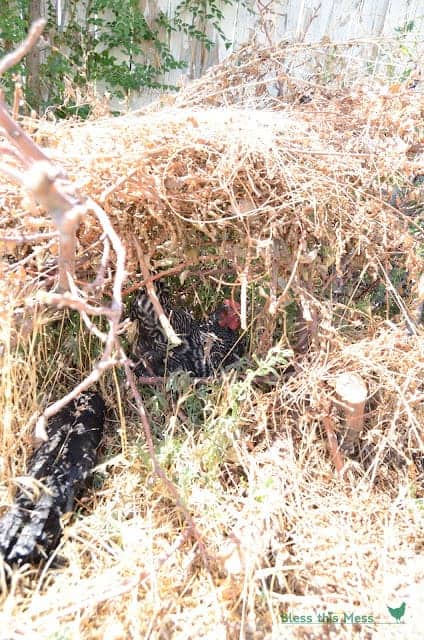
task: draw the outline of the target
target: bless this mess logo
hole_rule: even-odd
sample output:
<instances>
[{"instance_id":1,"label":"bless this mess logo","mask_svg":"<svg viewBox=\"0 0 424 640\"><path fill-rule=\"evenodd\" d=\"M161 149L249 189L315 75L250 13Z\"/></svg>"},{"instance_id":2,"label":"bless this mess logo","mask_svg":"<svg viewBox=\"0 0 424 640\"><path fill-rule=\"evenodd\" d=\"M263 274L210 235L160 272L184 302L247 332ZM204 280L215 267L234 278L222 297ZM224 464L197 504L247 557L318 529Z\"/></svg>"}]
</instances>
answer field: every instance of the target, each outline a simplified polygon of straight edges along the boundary
<instances>
[{"instance_id":1,"label":"bless this mess logo","mask_svg":"<svg viewBox=\"0 0 424 640\"><path fill-rule=\"evenodd\" d=\"M385 620L378 619L373 615L363 615L352 612L343 612L339 613L333 612L327 612L312 614L301 615L290 612L283 612L281 615L281 622L285 624L350 624L399 624L405 613L407 603L403 602L399 607L394 607L386 606L391 619Z\"/></svg>"},{"instance_id":2,"label":"bless this mess logo","mask_svg":"<svg viewBox=\"0 0 424 640\"><path fill-rule=\"evenodd\" d=\"M340 623L349 624L372 624L376 622L374 615L358 615L357 613L345 612L339 613L327 612L315 614L301 615L294 614L290 612L281 613L281 622L288 624L315 624L313 623L330 624Z\"/></svg>"}]
</instances>

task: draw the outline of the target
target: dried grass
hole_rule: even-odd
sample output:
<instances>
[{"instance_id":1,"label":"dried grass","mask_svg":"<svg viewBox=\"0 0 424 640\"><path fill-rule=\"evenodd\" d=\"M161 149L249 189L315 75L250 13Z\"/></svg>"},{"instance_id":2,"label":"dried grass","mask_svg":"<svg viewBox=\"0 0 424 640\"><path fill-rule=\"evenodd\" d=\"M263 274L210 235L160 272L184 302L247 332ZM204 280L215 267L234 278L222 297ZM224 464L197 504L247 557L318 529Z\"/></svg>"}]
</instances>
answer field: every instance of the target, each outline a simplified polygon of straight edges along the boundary
<instances>
[{"instance_id":1,"label":"dried grass","mask_svg":"<svg viewBox=\"0 0 424 640\"><path fill-rule=\"evenodd\" d=\"M84 515L70 523L58 552L70 560L68 567L18 577L4 602L1 627L12 637L51 638L376 638L421 637L422 584L423 408L424 343L420 326L409 336L406 329L421 298L416 285L422 272L421 186L412 178L423 174L423 92L402 82L354 81L342 72L324 85L320 76L308 81L284 76L285 47L240 53L182 92L141 113L77 123L26 122L33 134L81 185L81 191L102 203L128 247L128 291L141 281L133 238L140 239L153 267L185 274L187 297L204 310L223 295L218 290L225 286L246 297L252 371L261 376L228 374L208 391L187 386L178 406L162 392L145 394L157 441L158 457L195 519L210 555L209 570L203 564L196 544L182 537L182 516L160 482L152 474L140 428L125 389L121 389L128 453L119 457L116 380L109 372L102 382L112 413L102 452L106 464L82 507ZM33 246L5 243L2 266L2 455L3 504L9 502L14 477L22 472L30 440L30 417L43 400L56 398L89 370L97 345L77 323L58 325L36 301L39 290L50 287L55 276L54 239ZM343 371L359 372L369 387L366 424L357 455L348 461L344 481L336 476L321 423L333 400L335 377ZM51 230L47 217L32 204L29 219L27 197L7 183L1 187L1 222L9 235ZM282 612L303 615L342 611L389 622L386 606L396 606L407 603L403 636L398 627L368 623L353 625L283 625ZM94 216L83 221L79 233L78 278L94 277L103 249ZM295 361L296 373L286 379L281 373L281 358ZM404 287L390 284L394 269L407 274ZM334 425L341 426L341 415L332 411ZM308 50L308 57L318 65L318 53ZM269 88L277 85L281 98Z\"/></svg>"}]
</instances>

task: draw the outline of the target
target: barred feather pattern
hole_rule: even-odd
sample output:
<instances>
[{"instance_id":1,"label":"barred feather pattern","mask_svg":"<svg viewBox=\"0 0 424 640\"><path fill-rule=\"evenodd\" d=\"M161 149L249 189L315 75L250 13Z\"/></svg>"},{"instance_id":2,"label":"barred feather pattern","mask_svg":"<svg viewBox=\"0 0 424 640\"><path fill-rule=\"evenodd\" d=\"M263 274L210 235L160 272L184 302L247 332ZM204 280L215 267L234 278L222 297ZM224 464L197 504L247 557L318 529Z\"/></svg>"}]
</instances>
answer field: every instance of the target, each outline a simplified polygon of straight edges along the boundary
<instances>
[{"instance_id":1,"label":"barred feather pattern","mask_svg":"<svg viewBox=\"0 0 424 640\"><path fill-rule=\"evenodd\" d=\"M86 392L70 403L48 421L47 429L48 441L44 443L35 451L30 460L27 473L29 484L25 483L27 488L18 490L13 505L0 521L0 553L7 563L20 565L29 562L37 562L48 557L58 544L62 533L61 517L73 507L75 495L81 483L87 476L95 465L97 448L103 433L105 406L102 397L97 392Z\"/></svg>"},{"instance_id":2,"label":"barred feather pattern","mask_svg":"<svg viewBox=\"0 0 424 640\"><path fill-rule=\"evenodd\" d=\"M138 334L132 351L138 362L135 371L137 375L154 375L161 376L179 370L184 370L192 373L197 377L208 377L215 374L220 367L233 363L243 352L243 343L238 332L219 325L219 321L223 308L218 308L205 322L197 322L189 310L172 306L167 290L162 284L157 289L158 298L174 330L183 343L179 346L171 349L168 345L167 339L163 331L157 314L147 294L142 291L135 296L130 311L130 318L136 321L138 326Z\"/></svg>"}]
</instances>

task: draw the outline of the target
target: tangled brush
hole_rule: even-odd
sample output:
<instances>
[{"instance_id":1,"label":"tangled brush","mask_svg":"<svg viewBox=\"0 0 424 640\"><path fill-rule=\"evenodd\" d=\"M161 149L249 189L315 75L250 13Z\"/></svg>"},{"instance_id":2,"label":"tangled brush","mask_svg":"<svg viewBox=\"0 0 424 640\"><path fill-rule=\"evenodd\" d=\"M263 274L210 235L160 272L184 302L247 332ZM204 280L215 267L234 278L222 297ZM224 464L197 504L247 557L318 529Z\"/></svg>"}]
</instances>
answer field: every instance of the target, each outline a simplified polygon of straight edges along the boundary
<instances>
[{"instance_id":1,"label":"tangled brush","mask_svg":"<svg viewBox=\"0 0 424 640\"><path fill-rule=\"evenodd\" d=\"M161 437L166 436L162 458L178 482L215 559L208 568L215 581L213 590L204 576L169 548L182 523L161 489L143 482L148 473L135 453L127 479L109 478L106 493L121 514L121 490L133 505L135 528L121 515L122 535L102 530L124 575L134 572L123 551L144 548L137 569L145 572L153 548L167 555L172 571L158 578L170 611L159 610L142 584L139 625L145 630L155 614L170 632L205 622L217 633L223 617L235 638L247 618L259 637L266 637L286 607L305 602L347 609L354 598L368 611L374 606L386 611L386 601L375 603L377 585L386 594L388 567L412 580L423 579L409 541L418 543L419 513L407 489L419 501L423 495L422 385L424 358L421 321L422 300L423 93L420 83L341 77L325 83L320 77L292 78L286 67L287 47L243 50L177 95L136 114L81 122L23 121L27 130L109 216L127 250L125 292L130 296L146 282L136 243L140 244L145 264L156 270L155 279L180 276L174 286L204 318L224 295L240 301L242 325L248 330L250 354L244 370L223 378L218 391L196 396L201 405L201 430L186 428L196 407L189 388L175 409L150 398L149 408ZM8 423L2 456L8 459L30 440L20 426L33 411L36 375L24 399L15 392L21 371L35 370L51 351L43 345L57 339L47 332L57 319L48 313L39 292L51 291L57 276L56 237L20 242L26 235L52 233L53 228L44 211L15 186L6 182L1 188L1 222L9 238L3 242L3 332L9 384L4 399ZM77 229L76 284L92 282L106 261L99 223L89 210ZM338 385L342 374L357 375L367 388L359 419L353 427ZM68 334L60 352L67 383L90 370L80 343ZM115 266L110 256L103 271L102 292L109 295ZM119 606L125 635L131 626L132 606L123 599ZM127 406L118 417L129 420L129 433L136 441L139 431ZM352 448L338 458L344 435L357 429ZM103 384L124 397L126 392L109 373ZM21 470L16 455L11 469L2 466L3 478L9 478ZM74 545L81 550L88 535L81 527ZM299 625L295 637L312 637L310 630ZM96 300L96 289L85 288L87 303ZM137 526L149 516L158 528ZM107 518L108 505L99 499L98 510ZM109 613L106 606L100 617L106 627ZM356 550L354 570L347 549ZM176 438L178 454L166 448ZM85 564L82 572L90 581L90 571Z\"/></svg>"}]
</instances>

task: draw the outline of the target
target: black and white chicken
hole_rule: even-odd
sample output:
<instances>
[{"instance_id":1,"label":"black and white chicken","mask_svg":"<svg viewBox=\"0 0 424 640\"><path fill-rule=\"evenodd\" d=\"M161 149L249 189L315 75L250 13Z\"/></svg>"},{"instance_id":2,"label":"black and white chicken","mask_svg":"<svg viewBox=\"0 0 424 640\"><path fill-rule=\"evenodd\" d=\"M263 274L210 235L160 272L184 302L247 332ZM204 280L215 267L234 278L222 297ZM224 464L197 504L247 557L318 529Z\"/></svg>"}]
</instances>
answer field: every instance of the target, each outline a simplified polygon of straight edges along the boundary
<instances>
[{"instance_id":1,"label":"black and white chicken","mask_svg":"<svg viewBox=\"0 0 424 640\"><path fill-rule=\"evenodd\" d=\"M198 377L208 377L215 374L222 367L233 363L243 354L244 342L240 335L240 316L238 303L227 300L204 321L197 321L189 310L173 305L165 287L160 284L156 286L158 298L175 332L181 340L181 345L171 348L149 296L143 291L138 292L132 301L129 318L137 323L138 334L133 347L133 353L137 360L136 374L161 376L180 370L187 371Z\"/></svg>"},{"instance_id":2,"label":"black and white chicken","mask_svg":"<svg viewBox=\"0 0 424 640\"><path fill-rule=\"evenodd\" d=\"M96 451L103 433L105 405L101 396L94 392L86 392L70 403L49 420L46 431L49 439L34 452L30 460L27 474L28 482L18 490L13 505L0 520L0 554L6 563L21 565L27 562L37 562L48 557L58 544L62 533L61 517L73 507L75 496L80 484L94 467L96 459Z\"/></svg>"}]
</instances>

